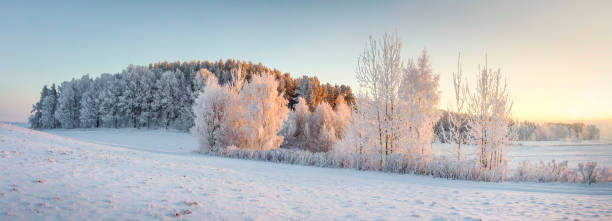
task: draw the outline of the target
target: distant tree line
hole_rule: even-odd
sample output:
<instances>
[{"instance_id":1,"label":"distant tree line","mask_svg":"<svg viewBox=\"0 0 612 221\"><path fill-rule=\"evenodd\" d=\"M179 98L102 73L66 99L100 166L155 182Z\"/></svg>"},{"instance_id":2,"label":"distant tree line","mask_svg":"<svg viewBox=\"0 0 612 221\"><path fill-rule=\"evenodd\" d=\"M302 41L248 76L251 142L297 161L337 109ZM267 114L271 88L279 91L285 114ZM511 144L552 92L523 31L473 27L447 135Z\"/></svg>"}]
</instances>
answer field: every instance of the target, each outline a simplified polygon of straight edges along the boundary
<instances>
[{"instance_id":1,"label":"distant tree line","mask_svg":"<svg viewBox=\"0 0 612 221\"><path fill-rule=\"evenodd\" d=\"M519 122L513 121L510 125L516 139L520 141L548 141L571 140L599 140L600 136L600 131L597 126L583 123L561 123L557 122L545 123L539 123L527 121ZM468 140L465 132L469 129L467 123L466 125L468 115L463 113L443 111L442 117L437 123L435 129L437 137L440 141L446 143L451 141L455 142L459 139ZM453 130L459 131L454 134L462 135L464 137L449 136Z\"/></svg>"},{"instance_id":2,"label":"distant tree line","mask_svg":"<svg viewBox=\"0 0 612 221\"><path fill-rule=\"evenodd\" d=\"M290 74L249 62L229 59L225 61L158 62L143 66L131 65L118 74L103 74L95 78L85 75L78 79L62 82L58 87L54 84L43 87L39 101L33 105L29 122L32 128L86 128L99 127L172 128L186 131L194 125L194 114L192 108L195 99L205 85L205 79L200 76L214 75L220 85L231 83L237 76L249 82L256 75L272 75L278 83L278 91L287 101L288 108L293 109L300 96L304 98L310 110L314 111L320 103L326 102L335 107L337 98L342 96L349 106L353 106L355 100L351 88L345 85L321 84L317 77L304 76L300 78L292 78Z\"/></svg>"},{"instance_id":3,"label":"distant tree line","mask_svg":"<svg viewBox=\"0 0 612 221\"><path fill-rule=\"evenodd\" d=\"M525 121L518 124L517 129L518 140L532 141L555 140L598 140L600 137L600 130L594 125L589 125L582 123L538 123Z\"/></svg>"}]
</instances>

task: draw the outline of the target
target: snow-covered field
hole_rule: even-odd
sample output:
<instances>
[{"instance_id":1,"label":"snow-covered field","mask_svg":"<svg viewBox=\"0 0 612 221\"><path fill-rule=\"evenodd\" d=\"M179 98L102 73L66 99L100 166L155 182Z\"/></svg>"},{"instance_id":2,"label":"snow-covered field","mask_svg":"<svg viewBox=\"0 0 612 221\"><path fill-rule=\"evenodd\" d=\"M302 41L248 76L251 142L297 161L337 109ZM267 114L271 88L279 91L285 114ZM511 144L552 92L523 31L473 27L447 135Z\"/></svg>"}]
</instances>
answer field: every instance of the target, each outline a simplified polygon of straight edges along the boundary
<instances>
[{"instance_id":1,"label":"snow-covered field","mask_svg":"<svg viewBox=\"0 0 612 221\"><path fill-rule=\"evenodd\" d=\"M141 220L181 218L193 220L335 220L339 219L392 220L473 220L477 219L496 220L552 220L557 219L612 220L612 183L590 185L549 183L490 183L436 179L430 177L299 166L255 161L210 157L190 152L197 147L195 140L187 134L169 131L152 131L131 129L71 130L34 131L11 125L0 124L0 182L0 220L35 220L132 219Z\"/></svg>"}]
</instances>

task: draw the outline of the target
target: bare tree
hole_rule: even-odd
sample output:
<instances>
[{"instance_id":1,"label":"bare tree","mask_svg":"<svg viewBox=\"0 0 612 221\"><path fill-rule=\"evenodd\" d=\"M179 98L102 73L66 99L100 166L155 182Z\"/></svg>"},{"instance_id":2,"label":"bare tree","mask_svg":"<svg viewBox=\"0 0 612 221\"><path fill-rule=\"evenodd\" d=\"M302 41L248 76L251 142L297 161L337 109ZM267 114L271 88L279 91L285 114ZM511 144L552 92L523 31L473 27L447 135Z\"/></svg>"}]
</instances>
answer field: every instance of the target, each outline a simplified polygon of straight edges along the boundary
<instances>
[{"instance_id":1,"label":"bare tree","mask_svg":"<svg viewBox=\"0 0 612 221\"><path fill-rule=\"evenodd\" d=\"M512 102L509 98L507 86L506 82L502 78L500 69L495 71L489 69L485 58L485 65L477 77L476 87L472 90L468 90L467 99L467 108L470 118L468 125L468 136L473 139L477 147L477 156L482 167L489 169L496 169L504 163L506 153L503 148L512 140L511 122Z\"/></svg>"},{"instance_id":2,"label":"bare tree","mask_svg":"<svg viewBox=\"0 0 612 221\"><path fill-rule=\"evenodd\" d=\"M461 114L464 114L466 110L466 96L468 92L468 87L463 78L460 60L460 54L459 56L457 66L457 72L453 74L453 82L455 97L454 104L447 108L448 113L447 118L450 128L448 137L447 142L448 142L455 146L455 153L457 160L461 160L461 156L462 150L461 151L462 144L466 144L465 131L468 118L466 117L462 117Z\"/></svg>"},{"instance_id":3,"label":"bare tree","mask_svg":"<svg viewBox=\"0 0 612 221\"><path fill-rule=\"evenodd\" d=\"M371 108L361 110L369 119L374 119L376 130L376 135L381 155L380 163L382 166L385 156L392 153L398 148L399 119L400 115L398 108L400 100L399 97L399 91L404 69L404 65L401 59L401 43L397 34L389 34L385 33L380 42L370 36L369 40L364 51L358 60L358 64L356 72L356 77L360 85L365 92L364 96L369 104L363 105Z\"/></svg>"}]
</instances>

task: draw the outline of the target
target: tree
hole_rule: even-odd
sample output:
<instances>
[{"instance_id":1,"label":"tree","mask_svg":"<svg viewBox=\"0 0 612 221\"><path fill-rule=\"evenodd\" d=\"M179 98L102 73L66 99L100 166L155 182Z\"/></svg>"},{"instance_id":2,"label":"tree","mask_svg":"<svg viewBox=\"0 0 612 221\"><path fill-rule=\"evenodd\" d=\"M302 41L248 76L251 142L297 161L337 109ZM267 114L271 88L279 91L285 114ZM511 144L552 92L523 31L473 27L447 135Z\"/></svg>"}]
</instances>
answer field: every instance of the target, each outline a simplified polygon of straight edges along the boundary
<instances>
[{"instance_id":1,"label":"tree","mask_svg":"<svg viewBox=\"0 0 612 221\"><path fill-rule=\"evenodd\" d=\"M598 128L594 125L587 125L586 127L586 131L584 137L585 140L599 140L600 138L600 132L599 128Z\"/></svg>"},{"instance_id":2,"label":"tree","mask_svg":"<svg viewBox=\"0 0 612 221\"><path fill-rule=\"evenodd\" d=\"M40 128L42 127L41 122L42 115L43 109L43 102L46 97L49 93L49 90L46 84L42 89L39 101L32 106L31 114L28 120L31 128Z\"/></svg>"},{"instance_id":3,"label":"tree","mask_svg":"<svg viewBox=\"0 0 612 221\"><path fill-rule=\"evenodd\" d=\"M320 96L319 87L319 83L318 78L315 77L311 78L307 76L303 76L299 81L297 88L295 89L296 97L296 102L299 96L300 97L304 98L311 111L313 111L319 104L322 100Z\"/></svg>"},{"instance_id":4,"label":"tree","mask_svg":"<svg viewBox=\"0 0 612 221\"><path fill-rule=\"evenodd\" d=\"M87 91L90 86L92 81L89 77L89 75L85 75L80 79L72 79L71 81L62 83L60 89L59 96L57 99L57 109L55 113L55 117L63 128L75 128L80 126L80 118L81 102L82 96L86 90Z\"/></svg>"},{"instance_id":5,"label":"tree","mask_svg":"<svg viewBox=\"0 0 612 221\"><path fill-rule=\"evenodd\" d=\"M119 74L113 75L103 74L100 78L103 83L104 87L100 93L101 119L104 125L108 127L112 127L116 128L123 125L121 122L125 115L123 111L125 108L121 106L124 104L121 99L123 98L123 93L125 90L125 86L124 82Z\"/></svg>"},{"instance_id":6,"label":"tree","mask_svg":"<svg viewBox=\"0 0 612 221\"><path fill-rule=\"evenodd\" d=\"M108 79L113 77L108 74L104 74L92 81L91 85L83 93L80 104L80 114L79 118L81 127L101 127L103 122L102 120L103 116L103 111L102 102L103 98L102 94L107 84L111 83Z\"/></svg>"},{"instance_id":7,"label":"tree","mask_svg":"<svg viewBox=\"0 0 612 221\"><path fill-rule=\"evenodd\" d=\"M477 147L477 157L482 167L489 169L496 169L504 164L506 152L504 148L513 138L511 127L512 121L510 117L512 110L512 102L509 98L507 86L506 82L502 80L502 75L500 69L494 71L489 68L485 59L485 65L477 77L476 87L472 90L468 89L467 98L467 110L470 116L468 124L468 137L472 138Z\"/></svg>"},{"instance_id":8,"label":"tree","mask_svg":"<svg viewBox=\"0 0 612 221\"><path fill-rule=\"evenodd\" d=\"M464 80L459 56L457 66L457 72L453 74L454 100L454 105L447 108L447 119L449 127L449 136L445 140L455 146L455 155L457 156L457 160L461 160L462 149L461 151L462 144L466 144L466 138L465 134L467 123L468 118L461 115L466 112L466 103L468 88ZM441 131L444 133L444 130Z\"/></svg>"},{"instance_id":9,"label":"tree","mask_svg":"<svg viewBox=\"0 0 612 221\"><path fill-rule=\"evenodd\" d=\"M193 111L195 115L195 125L191 130L194 135L199 138L200 147L200 151L205 152L213 152L223 145L222 144L224 127L229 125L225 122L229 116L230 118L231 105L236 103L236 93L227 87L220 86L217 82L218 81L215 76L210 76L207 80L206 86L196 99L193 107Z\"/></svg>"},{"instance_id":10,"label":"tree","mask_svg":"<svg viewBox=\"0 0 612 221\"><path fill-rule=\"evenodd\" d=\"M379 141L378 141L377 137L370 136L372 129L376 127L375 122L368 117L365 113L360 111L363 109L368 110L370 102L366 101L363 96L359 96L356 100L356 105L362 109L359 109L353 109L351 115L346 120L346 129L340 141L332 146L332 150L338 154L356 153L363 154L380 153L380 149L376 147Z\"/></svg>"},{"instance_id":11,"label":"tree","mask_svg":"<svg viewBox=\"0 0 612 221\"><path fill-rule=\"evenodd\" d=\"M309 128L308 145L308 150L312 152L326 152L330 150L332 145L335 143L337 138L334 124L336 116L330 105L326 101L317 106L315 112L311 116L309 125L308 130Z\"/></svg>"},{"instance_id":12,"label":"tree","mask_svg":"<svg viewBox=\"0 0 612 221\"><path fill-rule=\"evenodd\" d=\"M167 71L162 74L160 79L156 82L157 92L152 104L152 111L159 114L158 119L160 126L166 128L177 119L181 111L182 103L179 78L180 74L176 72L171 71Z\"/></svg>"},{"instance_id":13,"label":"tree","mask_svg":"<svg viewBox=\"0 0 612 221\"><path fill-rule=\"evenodd\" d=\"M337 139L343 139L347 129L352 119L352 115L351 110L344 98L344 96L340 95L336 98L335 103L335 118L334 116L332 125L334 126L334 130L336 133L335 135Z\"/></svg>"},{"instance_id":14,"label":"tree","mask_svg":"<svg viewBox=\"0 0 612 221\"><path fill-rule=\"evenodd\" d=\"M441 114L438 107L440 97L439 84L439 75L435 75L432 70L426 50L424 50L416 65L411 61L409 61L403 77L402 85L400 86L401 110L405 123L403 127L407 136L404 137L405 143L409 144L408 153L417 156L431 156L431 145L435 137L434 126L439 119Z\"/></svg>"},{"instance_id":15,"label":"tree","mask_svg":"<svg viewBox=\"0 0 612 221\"><path fill-rule=\"evenodd\" d=\"M400 125L400 121L401 113L398 109L400 100L399 97L399 90L404 70L404 66L401 60L401 43L397 34L384 34L381 43L371 37L364 51L358 60L356 75L357 80L362 88L365 92L363 101L357 108L364 114L365 118L374 122L375 128L368 136L374 136L377 140L377 146L380 148L381 158L380 164L382 165L386 155L390 154L399 149Z\"/></svg>"},{"instance_id":16,"label":"tree","mask_svg":"<svg viewBox=\"0 0 612 221\"><path fill-rule=\"evenodd\" d=\"M58 127L59 122L58 121L55 116L57 105L57 96L58 94L54 83L51 88L43 99L41 113L41 119L40 124L41 128L45 128L49 129Z\"/></svg>"},{"instance_id":17,"label":"tree","mask_svg":"<svg viewBox=\"0 0 612 221\"><path fill-rule=\"evenodd\" d=\"M308 140L311 138L309 133L311 113L307 104L306 100L302 97L298 97L297 102L295 106L295 110L291 112L288 118L288 122L285 123L288 127L285 138L284 138L286 143L290 148L307 149Z\"/></svg>"},{"instance_id":18,"label":"tree","mask_svg":"<svg viewBox=\"0 0 612 221\"><path fill-rule=\"evenodd\" d=\"M236 128L240 131L241 138L235 139L240 141L236 146L244 148L259 150L264 150L278 148L281 144L283 140L283 136L277 136L282 127L283 120L287 120L287 114L289 111L287 105L288 101L284 99L282 94L277 91L278 83L272 75L264 74L252 78L250 82L245 85L240 92L238 101L244 109L242 115L239 119L234 119L234 121L242 121L238 123L232 125L244 125ZM239 109L239 107L234 108Z\"/></svg>"},{"instance_id":19,"label":"tree","mask_svg":"<svg viewBox=\"0 0 612 221\"><path fill-rule=\"evenodd\" d=\"M77 103L80 103L77 99L75 85L75 79L69 82L63 82L60 87L59 93L59 97L57 100L57 109L55 113L55 117L59 121L62 128L74 128L79 126L79 122L78 120L79 116L79 111Z\"/></svg>"}]
</instances>

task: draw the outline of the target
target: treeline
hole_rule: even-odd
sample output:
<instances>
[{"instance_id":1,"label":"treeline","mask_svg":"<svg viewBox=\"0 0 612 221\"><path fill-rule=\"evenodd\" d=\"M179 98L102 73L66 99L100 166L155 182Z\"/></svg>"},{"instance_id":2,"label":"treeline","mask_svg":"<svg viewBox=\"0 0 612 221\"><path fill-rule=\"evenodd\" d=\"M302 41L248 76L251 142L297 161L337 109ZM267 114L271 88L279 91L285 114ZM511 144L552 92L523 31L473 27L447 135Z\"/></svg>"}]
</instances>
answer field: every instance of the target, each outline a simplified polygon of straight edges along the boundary
<instances>
[{"instance_id":1,"label":"treeline","mask_svg":"<svg viewBox=\"0 0 612 221\"><path fill-rule=\"evenodd\" d=\"M594 125L589 125L582 123L538 123L525 121L518 124L517 127L517 135L519 140L530 141L539 141L562 140L599 140L600 136L600 130Z\"/></svg>"},{"instance_id":2,"label":"treeline","mask_svg":"<svg viewBox=\"0 0 612 221\"><path fill-rule=\"evenodd\" d=\"M516 140L523 141L548 141L571 140L599 140L600 136L600 131L597 126L583 123L539 123L527 121L519 122L514 121L510 124ZM460 131L463 136L466 136L464 132L468 130L467 119L469 116L465 114L447 111L443 111L442 116L435 126L435 131L438 140L444 143L449 143L451 138L455 143L457 139L469 140L470 139L466 137L456 138L458 137L449 136L454 129Z\"/></svg>"},{"instance_id":3,"label":"treeline","mask_svg":"<svg viewBox=\"0 0 612 221\"><path fill-rule=\"evenodd\" d=\"M80 78L62 82L58 87L54 84L43 87L39 101L33 105L29 122L32 128L85 128L98 127L173 128L186 131L194 125L194 114L192 108L195 99L205 84L203 76L214 75L221 85L232 82L237 77L249 81L256 75L271 75L279 82L277 90L288 102L287 106L292 110L300 97L305 98L311 111L322 102L326 102L335 107L337 98L342 96L351 107L354 103L354 96L349 86L341 85L321 84L317 77L292 78L290 74L258 64L230 59L215 62L203 61L179 62L160 62L142 66L131 65L118 74L103 74L95 78L85 75Z\"/></svg>"}]
</instances>

